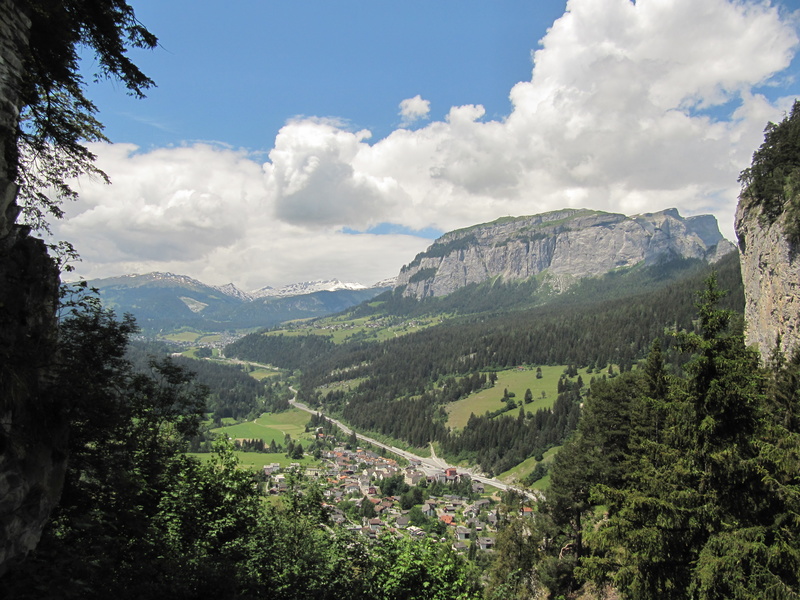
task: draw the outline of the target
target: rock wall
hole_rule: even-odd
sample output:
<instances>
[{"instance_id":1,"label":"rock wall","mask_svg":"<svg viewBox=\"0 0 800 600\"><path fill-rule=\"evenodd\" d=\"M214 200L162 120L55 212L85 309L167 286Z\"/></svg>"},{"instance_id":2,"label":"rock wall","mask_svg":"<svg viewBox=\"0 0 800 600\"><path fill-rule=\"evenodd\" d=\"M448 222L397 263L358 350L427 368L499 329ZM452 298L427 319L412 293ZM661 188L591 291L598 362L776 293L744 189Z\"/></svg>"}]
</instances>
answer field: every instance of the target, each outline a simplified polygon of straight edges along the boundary
<instances>
[{"instance_id":1,"label":"rock wall","mask_svg":"<svg viewBox=\"0 0 800 600\"><path fill-rule=\"evenodd\" d=\"M0 240L9 234L18 214L19 210L14 202L17 190L15 183L17 150L16 135L20 110L19 91L20 75L23 71L22 56L27 45L30 22L21 12L13 0L0 0Z\"/></svg>"},{"instance_id":2,"label":"rock wall","mask_svg":"<svg viewBox=\"0 0 800 600\"><path fill-rule=\"evenodd\" d=\"M0 0L0 575L35 546L52 509L60 496L66 464L66 427L50 384L57 334L56 321L59 281L58 270L42 241L30 237L28 229L15 223L19 210L16 204L16 135L20 104L18 93L30 23L13 0Z\"/></svg>"},{"instance_id":3,"label":"rock wall","mask_svg":"<svg viewBox=\"0 0 800 600\"><path fill-rule=\"evenodd\" d=\"M715 217L708 215L686 218L681 217L675 209L632 217L597 211L567 209L534 216L505 219L445 234L426 251L402 269L395 285L405 286L404 295L418 298L444 296L466 285L498 277L504 280L526 279L544 273L554 288L563 289L579 278L603 274L615 269L642 264L653 264L667 257L697 258L713 262L736 247L721 236Z\"/></svg>"},{"instance_id":4,"label":"rock wall","mask_svg":"<svg viewBox=\"0 0 800 600\"><path fill-rule=\"evenodd\" d=\"M800 346L800 257L794 256L784 234L785 212L769 226L760 219L760 209L751 207L744 199L740 199L736 216L736 232L739 239L742 276L745 294L745 317L747 324L746 338L748 344L757 344L763 359L767 359L776 347L776 341L780 335L782 350L788 355Z\"/></svg>"}]
</instances>

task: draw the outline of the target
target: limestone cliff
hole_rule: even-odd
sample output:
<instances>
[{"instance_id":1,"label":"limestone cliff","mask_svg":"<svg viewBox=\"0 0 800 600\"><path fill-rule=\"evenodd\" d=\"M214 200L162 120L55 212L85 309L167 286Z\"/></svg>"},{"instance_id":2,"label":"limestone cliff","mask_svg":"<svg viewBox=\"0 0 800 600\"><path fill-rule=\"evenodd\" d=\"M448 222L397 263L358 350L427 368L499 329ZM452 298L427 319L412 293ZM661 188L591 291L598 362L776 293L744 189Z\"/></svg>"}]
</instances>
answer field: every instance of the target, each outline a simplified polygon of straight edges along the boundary
<instances>
[{"instance_id":1,"label":"limestone cliff","mask_svg":"<svg viewBox=\"0 0 800 600\"><path fill-rule=\"evenodd\" d=\"M23 69L21 57L27 44L30 22L21 11L20 4L11 0L0 0L0 576L11 562L35 547L45 523L60 494L66 465L66 427L52 398L49 383L56 342L56 308L59 282L58 271L43 242L28 236L28 229L15 223L19 210L16 201L16 137L19 112L19 83Z\"/></svg>"},{"instance_id":2,"label":"limestone cliff","mask_svg":"<svg viewBox=\"0 0 800 600\"><path fill-rule=\"evenodd\" d=\"M776 341L780 335L782 349L787 355L800 346L800 258L795 255L785 234L786 212L782 213L777 219L770 223L762 218L760 208L742 198L738 204L736 218L736 231L739 239L742 277L745 294L745 317L747 324L746 338L748 343L757 345L763 358L768 358L776 346Z\"/></svg>"},{"instance_id":3,"label":"limestone cliff","mask_svg":"<svg viewBox=\"0 0 800 600\"><path fill-rule=\"evenodd\" d=\"M555 290L564 289L579 278L603 274L618 268L630 267L640 264L654 264L668 257L696 258L712 262L736 248L721 235L715 217L708 215L684 218L674 209L634 216L579 209L567 209L538 215L504 219L447 233L402 269L397 280L397 287L404 286L404 295L419 298L444 296L464 286L496 278L506 280L525 279L543 274Z\"/></svg>"},{"instance_id":4,"label":"limestone cliff","mask_svg":"<svg viewBox=\"0 0 800 600\"><path fill-rule=\"evenodd\" d=\"M764 142L753 155L751 166L743 170L740 176L742 188L737 209L735 225L740 247L741 269L745 295L745 314L747 325L747 342L758 346L763 359L768 359L776 347L776 342L781 339L781 349L787 356L800 348L800 235L800 100L796 100L790 113L779 123L769 123L765 129Z\"/></svg>"}]
</instances>

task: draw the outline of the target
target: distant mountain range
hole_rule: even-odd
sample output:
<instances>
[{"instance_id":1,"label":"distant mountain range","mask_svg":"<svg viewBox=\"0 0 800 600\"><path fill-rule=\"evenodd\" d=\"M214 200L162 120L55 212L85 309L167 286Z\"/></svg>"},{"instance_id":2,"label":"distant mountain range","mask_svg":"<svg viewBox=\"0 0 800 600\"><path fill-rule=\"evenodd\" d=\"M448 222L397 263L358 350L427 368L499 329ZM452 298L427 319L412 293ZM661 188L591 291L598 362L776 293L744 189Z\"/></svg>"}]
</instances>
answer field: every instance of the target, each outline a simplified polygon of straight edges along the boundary
<instances>
[{"instance_id":1,"label":"distant mountain range","mask_svg":"<svg viewBox=\"0 0 800 600\"><path fill-rule=\"evenodd\" d=\"M208 285L190 277L172 273L154 272L149 274L124 276L91 280L87 283L98 290L102 304L120 314L131 312L144 332L171 331L185 327L196 328L205 331L215 331L271 327L285 321L323 316L341 311L370 299L392 287L392 281L378 283L372 287L335 280L319 280L292 284L279 288L266 287L250 292L241 291L232 283L221 286Z\"/></svg>"},{"instance_id":2,"label":"distant mountain range","mask_svg":"<svg viewBox=\"0 0 800 600\"><path fill-rule=\"evenodd\" d=\"M102 303L120 313L132 313L145 331L173 331L182 327L193 327L207 332L271 327L286 321L327 316L350 308L389 290L410 299L440 298L467 287L491 282L534 281L552 293L563 292L582 278L680 259L715 262L736 247L724 239L713 216L706 215L684 218L674 209L632 216L581 209L566 209L532 216L508 217L447 233L403 267L395 280L387 280L368 287L335 279L304 282L277 288L267 286L246 293L231 283L221 286L211 286L186 276L160 272L93 280L89 284L99 290Z\"/></svg>"},{"instance_id":3,"label":"distant mountain range","mask_svg":"<svg viewBox=\"0 0 800 600\"><path fill-rule=\"evenodd\" d=\"M278 288L267 286L251 292L247 295L252 299L266 297L286 297L302 295L323 291L358 290L368 289L367 287L358 283L348 283L342 282L337 279L330 280L317 280L306 282L291 284ZM225 288L234 284L229 284Z\"/></svg>"}]
</instances>

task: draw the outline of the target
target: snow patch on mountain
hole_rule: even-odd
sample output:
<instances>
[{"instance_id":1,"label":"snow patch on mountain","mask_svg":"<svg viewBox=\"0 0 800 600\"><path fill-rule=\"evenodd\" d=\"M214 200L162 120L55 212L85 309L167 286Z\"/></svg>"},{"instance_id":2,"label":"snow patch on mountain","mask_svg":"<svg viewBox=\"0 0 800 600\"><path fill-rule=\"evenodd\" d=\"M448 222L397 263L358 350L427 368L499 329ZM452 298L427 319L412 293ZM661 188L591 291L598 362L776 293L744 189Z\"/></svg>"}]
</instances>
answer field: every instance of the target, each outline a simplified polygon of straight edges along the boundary
<instances>
[{"instance_id":1,"label":"snow patch on mountain","mask_svg":"<svg viewBox=\"0 0 800 600\"><path fill-rule=\"evenodd\" d=\"M215 288L224 294L230 297L236 298L248 302L253 300L253 296L247 292L241 290L232 283L229 283L222 286L215 286Z\"/></svg>"},{"instance_id":2,"label":"snow patch on mountain","mask_svg":"<svg viewBox=\"0 0 800 600\"><path fill-rule=\"evenodd\" d=\"M291 284L278 288L273 288L269 286L249 292L249 294L252 298L271 297L286 297L302 295L323 291L356 290L362 290L368 288L360 283L343 282L337 279L330 280L317 280Z\"/></svg>"}]
</instances>

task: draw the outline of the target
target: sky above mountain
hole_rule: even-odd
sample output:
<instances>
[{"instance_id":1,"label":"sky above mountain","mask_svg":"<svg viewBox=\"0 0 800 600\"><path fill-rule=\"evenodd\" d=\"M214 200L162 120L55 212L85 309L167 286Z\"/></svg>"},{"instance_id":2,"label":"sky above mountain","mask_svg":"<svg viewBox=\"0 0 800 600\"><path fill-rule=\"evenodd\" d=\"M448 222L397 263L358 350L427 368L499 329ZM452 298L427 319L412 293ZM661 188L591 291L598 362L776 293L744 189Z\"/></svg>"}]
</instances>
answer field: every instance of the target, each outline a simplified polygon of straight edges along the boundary
<instances>
[{"instance_id":1,"label":"sky above mountain","mask_svg":"<svg viewBox=\"0 0 800 600\"><path fill-rule=\"evenodd\" d=\"M632 214L677 207L682 215L716 214L723 234L732 240L739 174L762 141L765 123L782 119L800 92L798 51L800 16L798 1L631 0L407 0L403 2L207 0L131 0L139 19L160 38L157 50L133 53L134 59L157 84L143 101L130 98L113 82L90 83L89 90L112 143L92 146L113 184L77 181L80 200L65 206L65 218L52 226L56 238L71 241L82 257L75 274L89 278L154 271L180 272L217 286L231 281L244 290L328 277L369 284L394 275L443 232L508 216L528 215L572 206ZM86 57L87 82L95 65Z\"/></svg>"}]
</instances>

